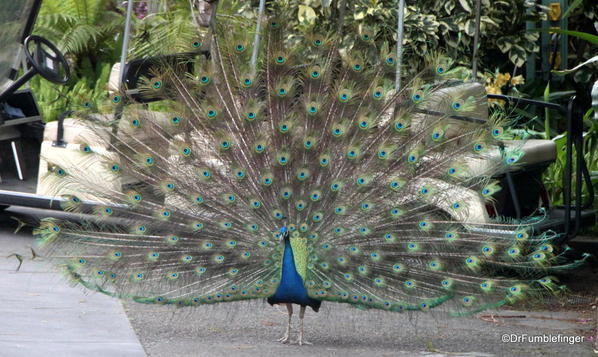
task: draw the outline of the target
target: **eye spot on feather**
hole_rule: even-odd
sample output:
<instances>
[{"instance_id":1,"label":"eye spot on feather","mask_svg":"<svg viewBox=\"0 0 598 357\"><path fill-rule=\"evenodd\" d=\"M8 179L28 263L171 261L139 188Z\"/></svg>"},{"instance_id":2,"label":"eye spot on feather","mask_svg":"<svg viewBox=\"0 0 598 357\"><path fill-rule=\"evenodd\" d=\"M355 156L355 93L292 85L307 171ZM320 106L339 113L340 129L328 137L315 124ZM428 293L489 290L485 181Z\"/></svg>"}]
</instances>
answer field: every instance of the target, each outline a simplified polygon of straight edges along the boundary
<instances>
[{"instance_id":1,"label":"eye spot on feather","mask_svg":"<svg viewBox=\"0 0 598 357\"><path fill-rule=\"evenodd\" d=\"M334 210L335 214L340 215L342 215L346 213L346 208L343 206L339 206L341 207L336 207Z\"/></svg>"},{"instance_id":2,"label":"eye spot on feather","mask_svg":"<svg viewBox=\"0 0 598 357\"><path fill-rule=\"evenodd\" d=\"M307 179L309 177L309 173L307 170L303 169L302 169L297 172L296 177L299 181L303 181Z\"/></svg>"},{"instance_id":3,"label":"eye spot on feather","mask_svg":"<svg viewBox=\"0 0 598 357\"><path fill-rule=\"evenodd\" d=\"M181 120L181 118L177 116L176 116L172 118L171 119L171 124L176 125L180 124Z\"/></svg>"},{"instance_id":4,"label":"eye spot on feather","mask_svg":"<svg viewBox=\"0 0 598 357\"><path fill-rule=\"evenodd\" d=\"M494 252L494 248L491 246L490 246L487 245L482 247L482 253L486 256L491 256Z\"/></svg>"},{"instance_id":5,"label":"eye spot on feather","mask_svg":"<svg viewBox=\"0 0 598 357\"><path fill-rule=\"evenodd\" d=\"M453 280L449 278L450 279L445 279L441 281L441 286L446 289L451 288L453 284Z\"/></svg>"},{"instance_id":6,"label":"eye spot on feather","mask_svg":"<svg viewBox=\"0 0 598 357\"><path fill-rule=\"evenodd\" d=\"M274 210L272 214L272 215L274 218L279 220L283 218L284 216L282 212L283 211L278 210Z\"/></svg>"}]
</instances>

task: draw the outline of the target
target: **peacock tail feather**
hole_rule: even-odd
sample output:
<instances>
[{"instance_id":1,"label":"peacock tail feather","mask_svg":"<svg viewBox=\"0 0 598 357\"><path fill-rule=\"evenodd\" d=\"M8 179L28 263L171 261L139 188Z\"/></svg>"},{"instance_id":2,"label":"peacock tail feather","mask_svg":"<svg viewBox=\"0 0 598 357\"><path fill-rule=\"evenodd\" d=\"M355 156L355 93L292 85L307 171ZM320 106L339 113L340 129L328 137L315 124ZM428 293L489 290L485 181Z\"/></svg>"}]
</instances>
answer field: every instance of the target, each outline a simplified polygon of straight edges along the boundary
<instances>
[{"instance_id":1,"label":"peacock tail feather","mask_svg":"<svg viewBox=\"0 0 598 357\"><path fill-rule=\"evenodd\" d=\"M440 55L429 59L430 67L397 92L392 85L396 58L387 44L377 49L368 30L359 31L351 48L342 49L334 34L292 34L278 18L266 22L256 68L251 67L252 37L237 24L218 23L213 36L196 41L210 46L211 58L197 61L194 75L182 75L168 66L147 81L145 90L154 92L170 102L173 113L166 115L147 112L131 103L113 131L99 126L107 150L95 150L81 142L81 154L94 169L84 170L69 162L54 165L47 175L51 183L69 191L64 196L65 209L94 216L81 222L45 218L36 231L45 254L65 268L71 278L87 287L122 299L184 306L270 297L280 283L284 244L279 228L288 227L297 269L311 298L391 311L442 309L455 314L465 314L563 290L551 272L571 266L563 265L563 250L553 243L557 235L533 231L531 222L494 221L471 207L489 202L501 186L492 178L516 165L523 155L519 148L507 149L501 144L504 123L497 117L488 118L485 94L478 86L462 82L462 71ZM92 195L94 204L81 199L80 195ZM115 95L115 104L127 99L122 95ZM122 190L106 183L123 182Z\"/></svg>"}]
</instances>

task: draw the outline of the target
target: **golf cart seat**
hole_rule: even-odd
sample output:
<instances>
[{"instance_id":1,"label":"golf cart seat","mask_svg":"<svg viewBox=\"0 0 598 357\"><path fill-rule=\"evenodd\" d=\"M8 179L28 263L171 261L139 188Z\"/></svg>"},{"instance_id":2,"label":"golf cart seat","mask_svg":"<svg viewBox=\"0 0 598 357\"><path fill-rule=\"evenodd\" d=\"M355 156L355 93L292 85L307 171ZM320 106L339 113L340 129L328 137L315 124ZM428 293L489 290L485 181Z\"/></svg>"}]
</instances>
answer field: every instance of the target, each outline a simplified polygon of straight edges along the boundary
<instances>
[{"instance_id":1,"label":"golf cart seat","mask_svg":"<svg viewBox=\"0 0 598 357\"><path fill-rule=\"evenodd\" d=\"M489 120L488 113L487 94L483 85L476 82L468 82L446 87L439 90L441 95L436 95L424 105L422 110L413 119L412 126L417 127L424 125L429 125L429 121L446 111L445 109L451 105L452 98L458 97L467 98L475 98L476 111L467 116L453 115L448 118L449 128L445 134L445 138L457 138L466 128L485 123ZM510 171L514 172L519 170L523 167L536 166L547 166L556 160L556 144L551 140L544 140L532 139L530 140L502 140L504 147L507 152L515 149L523 151L524 155L516 164L511 167ZM485 175L491 168L487 165L491 164L491 160L481 160L466 156L463 161L467 163L472 176ZM487 156L494 159L501 158L500 148L492 148Z\"/></svg>"},{"instance_id":2,"label":"golf cart seat","mask_svg":"<svg viewBox=\"0 0 598 357\"><path fill-rule=\"evenodd\" d=\"M66 118L47 123L44 132L44 139L41 148L37 189L36 194L53 197L68 194L53 182L52 175L47 174L52 169L46 158L57 164L70 162L73 167L81 166L91 173L95 172L97 177L102 177L105 167L94 165L87 165L85 155L81 151L81 144L85 143L95 152L105 152L110 151L110 133L107 128L99 125L94 125L92 121L75 118ZM132 129L129 118L146 117L152 117L158 122L168 123L172 115L166 112L149 111L143 104L163 99L151 95L138 89L144 78L150 77L154 66L166 64L176 66L187 72L193 71L191 58L198 53L181 53L171 55L140 59L131 61L125 64L124 77L124 86L126 90L126 100L135 104L123 106L116 132L117 136L123 137ZM105 185L105 190L114 190L121 192L125 186L137 183L135 179L124 176L118 179L108 178L98 181L98 185ZM108 93L111 98L120 92L120 62L112 67L108 85ZM94 114L93 119L102 122L108 122L114 119L116 114ZM146 143L157 142L158 136L145 131L145 135L137 137ZM84 197L80 195L80 199L97 201L96 197Z\"/></svg>"}]
</instances>

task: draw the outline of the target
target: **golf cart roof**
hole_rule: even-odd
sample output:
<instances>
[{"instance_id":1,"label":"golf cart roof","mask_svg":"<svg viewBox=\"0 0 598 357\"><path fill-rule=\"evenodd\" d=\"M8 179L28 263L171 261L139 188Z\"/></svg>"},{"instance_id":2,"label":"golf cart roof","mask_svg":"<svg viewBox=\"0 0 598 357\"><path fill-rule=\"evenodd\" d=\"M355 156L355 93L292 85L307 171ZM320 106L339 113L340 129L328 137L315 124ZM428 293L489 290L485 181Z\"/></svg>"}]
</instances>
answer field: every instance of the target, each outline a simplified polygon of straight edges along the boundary
<instances>
[{"instance_id":1,"label":"golf cart roof","mask_svg":"<svg viewBox=\"0 0 598 357\"><path fill-rule=\"evenodd\" d=\"M3 28L0 32L0 92L1 94L15 77L17 73L16 69L21 58L20 53L22 43L32 32L35 22L42 0L21 0L17 1L0 1L0 28Z\"/></svg>"}]
</instances>

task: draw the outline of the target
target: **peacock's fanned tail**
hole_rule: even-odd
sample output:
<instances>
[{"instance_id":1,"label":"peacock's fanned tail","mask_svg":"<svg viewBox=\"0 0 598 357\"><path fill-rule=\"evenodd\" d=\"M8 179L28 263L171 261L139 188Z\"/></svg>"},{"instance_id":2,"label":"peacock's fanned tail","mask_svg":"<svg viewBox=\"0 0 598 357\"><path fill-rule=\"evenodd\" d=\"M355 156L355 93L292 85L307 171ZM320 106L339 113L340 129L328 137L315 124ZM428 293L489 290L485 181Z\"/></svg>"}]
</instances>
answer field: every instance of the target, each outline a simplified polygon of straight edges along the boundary
<instances>
[{"instance_id":1,"label":"peacock's fanned tail","mask_svg":"<svg viewBox=\"0 0 598 357\"><path fill-rule=\"evenodd\" d=\"M397 93L392 85L396 59L387 45L378 50L373 43L374 35L363 30L348 51L331 34L294 35L284 28L284 20L267 20L256 68L250 66L252 36L234 24L219 23L214 36L201 41L210 45L211 58L197 61L195 75L181 75L169 66L148 81L146 90L168 99L173 113L164 116L128 105L116 131L101 129L106 150L95 149L82 142L80 154L90 170L68 163L54 165L45 178L65 192L65 209L94 215L93 219L77 223L45 218L36 232L47 255L63 265L74 280L93 290L142 302L192 305L272 296L280 281L283 245L277 232L285 225L293 237L307 240L302 256L305 285L312 298L392 311L442 309L459 315L561 290L551 271L562 267L562 251L552 243L555 235L534 233L528 223L489 222L487 214L471 208L484 205L500 188L493 178L521 160L521 150L499 144L504 132L500 120L487 117L486 99L480 85L463 83L449 61L440 58ZM92 207L82 204L82 196L95 198Z\"/></svg>"}]
</instances>

